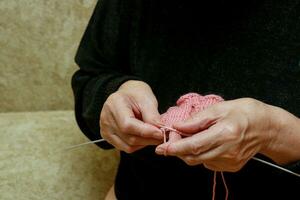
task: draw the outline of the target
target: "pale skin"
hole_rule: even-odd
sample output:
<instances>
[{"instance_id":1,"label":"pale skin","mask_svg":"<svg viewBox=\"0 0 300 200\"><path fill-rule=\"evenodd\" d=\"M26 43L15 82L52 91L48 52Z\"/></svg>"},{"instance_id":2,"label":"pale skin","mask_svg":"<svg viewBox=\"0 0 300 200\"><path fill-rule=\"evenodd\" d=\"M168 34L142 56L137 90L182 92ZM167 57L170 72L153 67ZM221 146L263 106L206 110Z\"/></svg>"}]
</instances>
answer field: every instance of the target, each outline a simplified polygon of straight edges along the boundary
<instances>
[{"instance_id":1,"label":"pale skin","mask_svg":"<svg viewBox=\"0 0 300 200\"><path fill-rule=\"evenodd\" d=\"M114 94L110 95L103 107L100 118L100 122L102 137L118 149L130 153L138 150L148 145L156 145L161 144L156 149L157 154L166 154L172 156L176 156L184 161L189 165L197 165L202 164L210 170L235 172L241 169L255 154L260 153L272 159L278 164L282 165L291 163L300 160L300 119L287 111L277 107L269 105L251 98L243 98L224 102L216 104L201 112L194 115L190 118L183 122L175 124L173 127L179 131L193 134L193 136L184 138L179 140L172 140L172 142L167 144L162 144L162 133L156 126L159 122L159 114L157 108L157 101L150 87L145 83L141 81L126 81Z\"/></svg>"},{"instance_id":2,"label":"pale skin","mask_svg":"<svg viewBox=\"0 0 300 200\"><path fill-rule=\"evenodd\" d=\"M101 137L118 149L128 153L132 153L149 145L157 145L162 143L163 136L159 128L155 125L160 122L160 115L157 108L158 104L156 99L150 87L145 82L131 80L122 84L116 92L110 95L104 104L100 116Z\"/></svg>"}]
</instances>

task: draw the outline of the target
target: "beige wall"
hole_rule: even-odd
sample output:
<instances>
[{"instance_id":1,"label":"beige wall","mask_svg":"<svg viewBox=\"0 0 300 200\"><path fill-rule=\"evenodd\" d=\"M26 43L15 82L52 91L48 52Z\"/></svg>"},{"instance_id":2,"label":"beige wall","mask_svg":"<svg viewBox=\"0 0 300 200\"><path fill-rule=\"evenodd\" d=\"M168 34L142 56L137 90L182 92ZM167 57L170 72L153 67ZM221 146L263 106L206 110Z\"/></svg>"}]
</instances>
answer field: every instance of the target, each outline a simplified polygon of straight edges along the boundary
<instances>
[{"instance_id":1,"label":"beige wall","mask_svg":"<svg viewBox=\"0 0 300 200\"><path fill-rule=\"evenodd\" d=\"M61 150L67 147L88 141L78 128L74 118L73 107L73 99L71 87L71 76L77 68L73 61L78 44L97 0L0 0L0 199L11 200L38 200L42 199L49 200L71 199L76 200L102 200L113 183L118 162L117 152L113 150L109 151L102 150L94 145L85 146L71 151Z\"/></svg>"},{"instance_id":2,"label":"beige wall","mask_svg":"<svg viewBox=\"0 0 300 200\"><path fill-rule=\"evenodd\" d=\"M96 2L96 0L0 0L0 108L0 112L13 111L24 111L73 109L73 100L70 82L71 76L76 68L73 59L81 37Z\"/></svg>"}]
</instances>

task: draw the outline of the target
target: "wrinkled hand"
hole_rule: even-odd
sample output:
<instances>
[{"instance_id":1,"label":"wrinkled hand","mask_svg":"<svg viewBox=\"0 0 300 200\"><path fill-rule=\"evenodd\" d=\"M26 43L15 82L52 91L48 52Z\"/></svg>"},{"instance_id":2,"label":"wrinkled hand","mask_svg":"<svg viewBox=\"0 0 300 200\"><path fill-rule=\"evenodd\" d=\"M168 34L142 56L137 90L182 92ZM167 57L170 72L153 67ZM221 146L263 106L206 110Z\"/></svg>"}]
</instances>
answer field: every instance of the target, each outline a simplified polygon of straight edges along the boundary
<instances>
[{"instance_id":1,"label":"wrinkled hand","mask_svg":"<svg viewBox=\"0 0 300 200\"><path fill-rule=\"evenodd\" d=\"M160 122L160 115L157 108L158 104L156 99L150 87L145 83L141 81L128 81L123 83L117 91L109 96L104 105L101 112L100 119L101 136L107 141L118 149L130 153L140 149L148 145L156 145L161 143L163 139L163 136L159 128L154 125Z\"/></svg>"},{"instance_id":2,"label":"wrinkled hand","mask_svg":"<svg viewBox=\"0 0 300 200\"><path fill-rule=\"evenodd\" d=\"M202 164L207 168L216 171L227 171L234 172L239 170L245 165L247 161L257 153L264 150L271 140L271 132L269 120L269 116L267 113L268 105L256 100L248 98L244 98L231 101L227 101L216 104L203 111L196 114L187 120L173 125L174 128L182 132L194 134L193 135L167 145L163 144L157 147L156 152L163 155L165 150L168 155L176 156L180 158L189 165L195 165Z\"/></svg>"}]
</instances>

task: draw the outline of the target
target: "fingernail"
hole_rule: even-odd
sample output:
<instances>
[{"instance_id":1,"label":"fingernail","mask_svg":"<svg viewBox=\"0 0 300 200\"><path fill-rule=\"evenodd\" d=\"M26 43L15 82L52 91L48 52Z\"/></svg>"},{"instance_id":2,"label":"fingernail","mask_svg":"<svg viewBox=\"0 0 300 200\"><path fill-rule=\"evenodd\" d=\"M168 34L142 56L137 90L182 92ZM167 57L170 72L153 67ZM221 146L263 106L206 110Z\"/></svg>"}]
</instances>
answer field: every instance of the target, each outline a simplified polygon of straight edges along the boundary
<instances>
[{"instance_id":1,"label":"fingernail","mask_svg":"<svg viewBox=\"0 0 300 200\"><path fill-rule=\"evenodd\" d=\"M155 152L160 155L163 155L164 154L164 150L160 147L156 148Z\"/></svg>"}]
</instances>

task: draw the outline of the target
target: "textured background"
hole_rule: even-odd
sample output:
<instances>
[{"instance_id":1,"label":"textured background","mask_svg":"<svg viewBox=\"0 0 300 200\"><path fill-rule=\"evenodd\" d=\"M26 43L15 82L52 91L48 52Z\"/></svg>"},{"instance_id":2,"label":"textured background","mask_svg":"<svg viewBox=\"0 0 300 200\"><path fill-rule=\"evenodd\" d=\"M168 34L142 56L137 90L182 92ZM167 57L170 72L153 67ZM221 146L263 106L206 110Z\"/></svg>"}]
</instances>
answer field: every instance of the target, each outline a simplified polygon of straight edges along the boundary
<instances>
[{"instance_id":1,"label":"textured background","mask_svg":"<svg viewBox=\"0 0 300 200\"><path fill-rule=\"evenodd\" d=\"M103 200L106 193L112 185L117 164L117 152L113 151L105 151L100 149L94 145L87 146L68 151L63 150L68 146L88 141L80 132L74 123L72 111L49 111L45 112L7 113L0 113L0 200Z\"/></svg>"},{"instance_id":2,"label":"textured background","mask_svg":"<svg viewBox=\"0 0 300 200\"><path fill-rule=\"evenodd\" d=\"M73 102L70 83L71 76L76 68L73 60L75 52L92 11L97 0L66 0L62 1L58 0L0 0L0 92L1 96L0 101L0 112L7 111L50 110L72 109Z\"/></svg>"},{"instance_id":3,"label":"textured background","mask_svg":"<svg viewBox=\"0 0 300 200\"><path fill-rule=\"evenodd\" d=\"M62 149L70 145L86 142L87 138L81 133L76 124L73 111L73 97L71 89L71 76L77 68L74 62L75 53L80 40L97 0L0 0L0 135L0 199L7 200L56 200L66 199L79 200L103 200L108 189L112 186L118 161L118 154L115 150L105 151L93 145L87 146L71 151L63 151Z\"/></svg>"}]
</instances>

